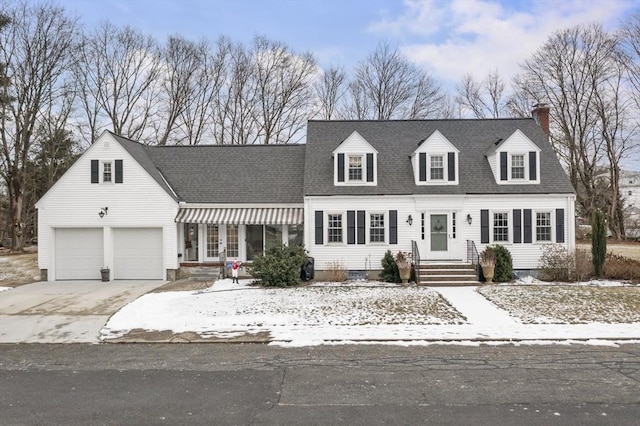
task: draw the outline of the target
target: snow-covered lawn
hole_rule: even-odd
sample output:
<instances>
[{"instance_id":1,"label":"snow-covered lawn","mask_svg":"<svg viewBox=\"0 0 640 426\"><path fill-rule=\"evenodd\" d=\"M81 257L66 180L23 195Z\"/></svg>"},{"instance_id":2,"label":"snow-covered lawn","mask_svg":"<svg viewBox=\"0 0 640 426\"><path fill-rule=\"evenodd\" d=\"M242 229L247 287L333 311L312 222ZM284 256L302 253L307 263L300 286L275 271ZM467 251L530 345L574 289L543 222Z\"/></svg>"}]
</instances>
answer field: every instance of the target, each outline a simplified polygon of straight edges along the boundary
<instances>
[{"instance_id":1,"label":"snow-covered lawn","mask_svg":"<svg viewBox=\"0 0 640 426\"><path fill-rule=\"evenodd\" d=\"M364 282L339 285L324 283L298 288L269 289L250 286L251 280L242 280L238 286L227 279L215 283L212 287L200 290L150 293L126 306L113 316L102 330L102 339L107 340L149 332L166 335L185 333L203 339L233 340L256 336L276 344L297 345L328 344L334 342L377 342L392 341L396 344L414 344L438 341L486 341L598 339L640 339L640 320L637 307L640 287L609 283L606 287L594 285L557 286L527 285L495 286L444 288L404 287L371 282ZM593 305L604 303L601 309L592 308L601 315L584 315L582 305L589 305L589 294ZM527 306L546 306L545 310L527 312ZM485 292L495 304L483 297ZM567 310L556 300L563 300ZM570 311L580 314L572 318Z\"/></svg>"},{"instance_id":2,"label":"snow-covered lawn","mask_svg":"<svg viewBox=\"0 0 640 426\"><path fill-rule=\"evenodd\" d=\"M510 285L488 286L479 287L478 292L499 307L507 311L512 316L527 324L563 324L610 323L640 323L640 286L614 286L608 285L602 286L589 283L585 285Z\"/></svg>"},{"instance_id":3,"label":"snow-covered lawn","mask_svg":"<svg viewBox=\"0 0 640 426\"><path fill-rule=\"evenodd\" d=\"M0 255L0 286L5 287L9 287L20 284L29 283L40 280L40 273L37 264L37 253L26 253L20 254Z\"/></svg>"}]
</instances>

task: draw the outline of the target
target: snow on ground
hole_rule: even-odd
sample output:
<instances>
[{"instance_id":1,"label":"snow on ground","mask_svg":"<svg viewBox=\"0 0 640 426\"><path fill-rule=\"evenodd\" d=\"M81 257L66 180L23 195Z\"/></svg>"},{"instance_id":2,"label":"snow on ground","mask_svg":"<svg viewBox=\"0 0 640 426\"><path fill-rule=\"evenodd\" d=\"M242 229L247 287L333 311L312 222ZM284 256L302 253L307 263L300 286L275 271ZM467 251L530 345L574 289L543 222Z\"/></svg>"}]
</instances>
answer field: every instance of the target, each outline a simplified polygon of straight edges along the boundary
<instances>
[{"instance_id":1,"label":"snow on ground","mask_svg":"<svg viewBox=\"0 0 640 426\"><path fill-rule=\"evenodd\" d=\"M241 284L234 284L229 279L218 281L208 289L197 291L150 293L129 304L113 316L102 330L102 338L106 340L126 335L128 331L139 329L153 331L194 332L203 337L230 338L249 335L267 334L271 343L284 346L304 346L322 344L387 342L402 345L431 344L454 341L458 344L476 344L480 341L488 342L541 341L550 342L579 340L596 343L615 340L640 340L640 322L621 323L587 322L578 324L562 323L550 323L544 319L532 322L527 317L525 321L492 303L477 292L475 287L440 288L406 287L369 282L359 282L346 285L319 283L308 287L268 289L249 286L252 280L241 280Z\"/></svg>"},{"instance_id":2,"label":"snow on ground","mask_svg":"<svg viewBox=\"0 0 640 426\"><path fill-rule=\"evenodd\" d=\"M12 289L12 287L6 287L0 286L0 292L5 291Z\"/></svg>"}]
</instances>

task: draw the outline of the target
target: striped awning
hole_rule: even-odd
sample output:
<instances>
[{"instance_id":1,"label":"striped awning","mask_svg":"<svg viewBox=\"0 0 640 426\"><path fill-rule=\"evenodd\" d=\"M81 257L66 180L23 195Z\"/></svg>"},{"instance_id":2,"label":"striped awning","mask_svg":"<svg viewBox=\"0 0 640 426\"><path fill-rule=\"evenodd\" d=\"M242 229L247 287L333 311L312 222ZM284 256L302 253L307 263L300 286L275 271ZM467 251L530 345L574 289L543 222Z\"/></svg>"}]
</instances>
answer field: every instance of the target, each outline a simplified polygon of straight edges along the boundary
<instances>
[{"instance_id":1,"label":"striped awning","mask_svg":"<svg viewBox=\"0 0 640 426\"><path fill-rule=\"evenodd\" d=\"M184 208L179 210L175 222L186 223L231 224L293 225L294 224L303 224L304 208Z\"/></svg>"}]
</instances>

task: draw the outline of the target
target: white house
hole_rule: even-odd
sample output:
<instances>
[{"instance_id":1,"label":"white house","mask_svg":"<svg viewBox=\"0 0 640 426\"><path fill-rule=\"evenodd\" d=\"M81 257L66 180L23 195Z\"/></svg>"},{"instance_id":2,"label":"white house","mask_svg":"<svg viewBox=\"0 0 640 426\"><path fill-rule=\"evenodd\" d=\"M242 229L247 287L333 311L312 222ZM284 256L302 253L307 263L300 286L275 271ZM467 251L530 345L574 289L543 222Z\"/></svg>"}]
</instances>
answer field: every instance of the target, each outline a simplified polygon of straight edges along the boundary
<instances>
[{"instance_id":1,"label":"white house","mask_svg":"<svg viewBox=\"0 0 640 426\"><path fill-rule=\"evenodd\" d=\"M100 278L100 268L109 267L112 279L145 278L175 278L182 267L220 264L222 252L248 263L273 241L304 245L314 260L316 276L321 277L330 263L341 262L347 270L377 272L385 252L410 251L423 262L467 262L487 245L502 244L511 252L516 270L536 270L543 245L557 242L572 250L575 245L574 192L540 125L548 123L548 107L535 109L535 119L365 121L309 121L306 145L145 146L107 131L39 202L39 267L50 280Z\"/></svg>"}]
</instances>

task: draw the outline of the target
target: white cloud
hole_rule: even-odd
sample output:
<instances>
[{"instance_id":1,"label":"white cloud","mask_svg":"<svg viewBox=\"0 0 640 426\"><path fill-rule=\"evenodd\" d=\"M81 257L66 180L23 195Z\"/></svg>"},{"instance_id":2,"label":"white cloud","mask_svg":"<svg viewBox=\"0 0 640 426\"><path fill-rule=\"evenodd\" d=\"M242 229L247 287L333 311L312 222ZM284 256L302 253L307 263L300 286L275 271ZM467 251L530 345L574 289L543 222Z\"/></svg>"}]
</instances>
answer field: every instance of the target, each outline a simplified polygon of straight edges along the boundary
<instances>
[{"instance_id":1,"label":"white cloud","mask_svg":"<svg viewBox=\"0 0 640 426\"><path fill-rule=\"evenodd\" d=\"M369 30L399 41L401 50L413 61L426 67L446 84L457 84L465 73L469 73L480 79L496 68L507 81L518 72L520 64L545 42L552 32L582 23L601 22L608 28L615 28L633 7L633 2L625 0L604 0L584 1L576 0L561 2L544 1L519 3L493 0L456 0L450 3L432 0L405 1L403 10L395 18L389 17L370 25Z\"/></svg>"}]
</instances>

